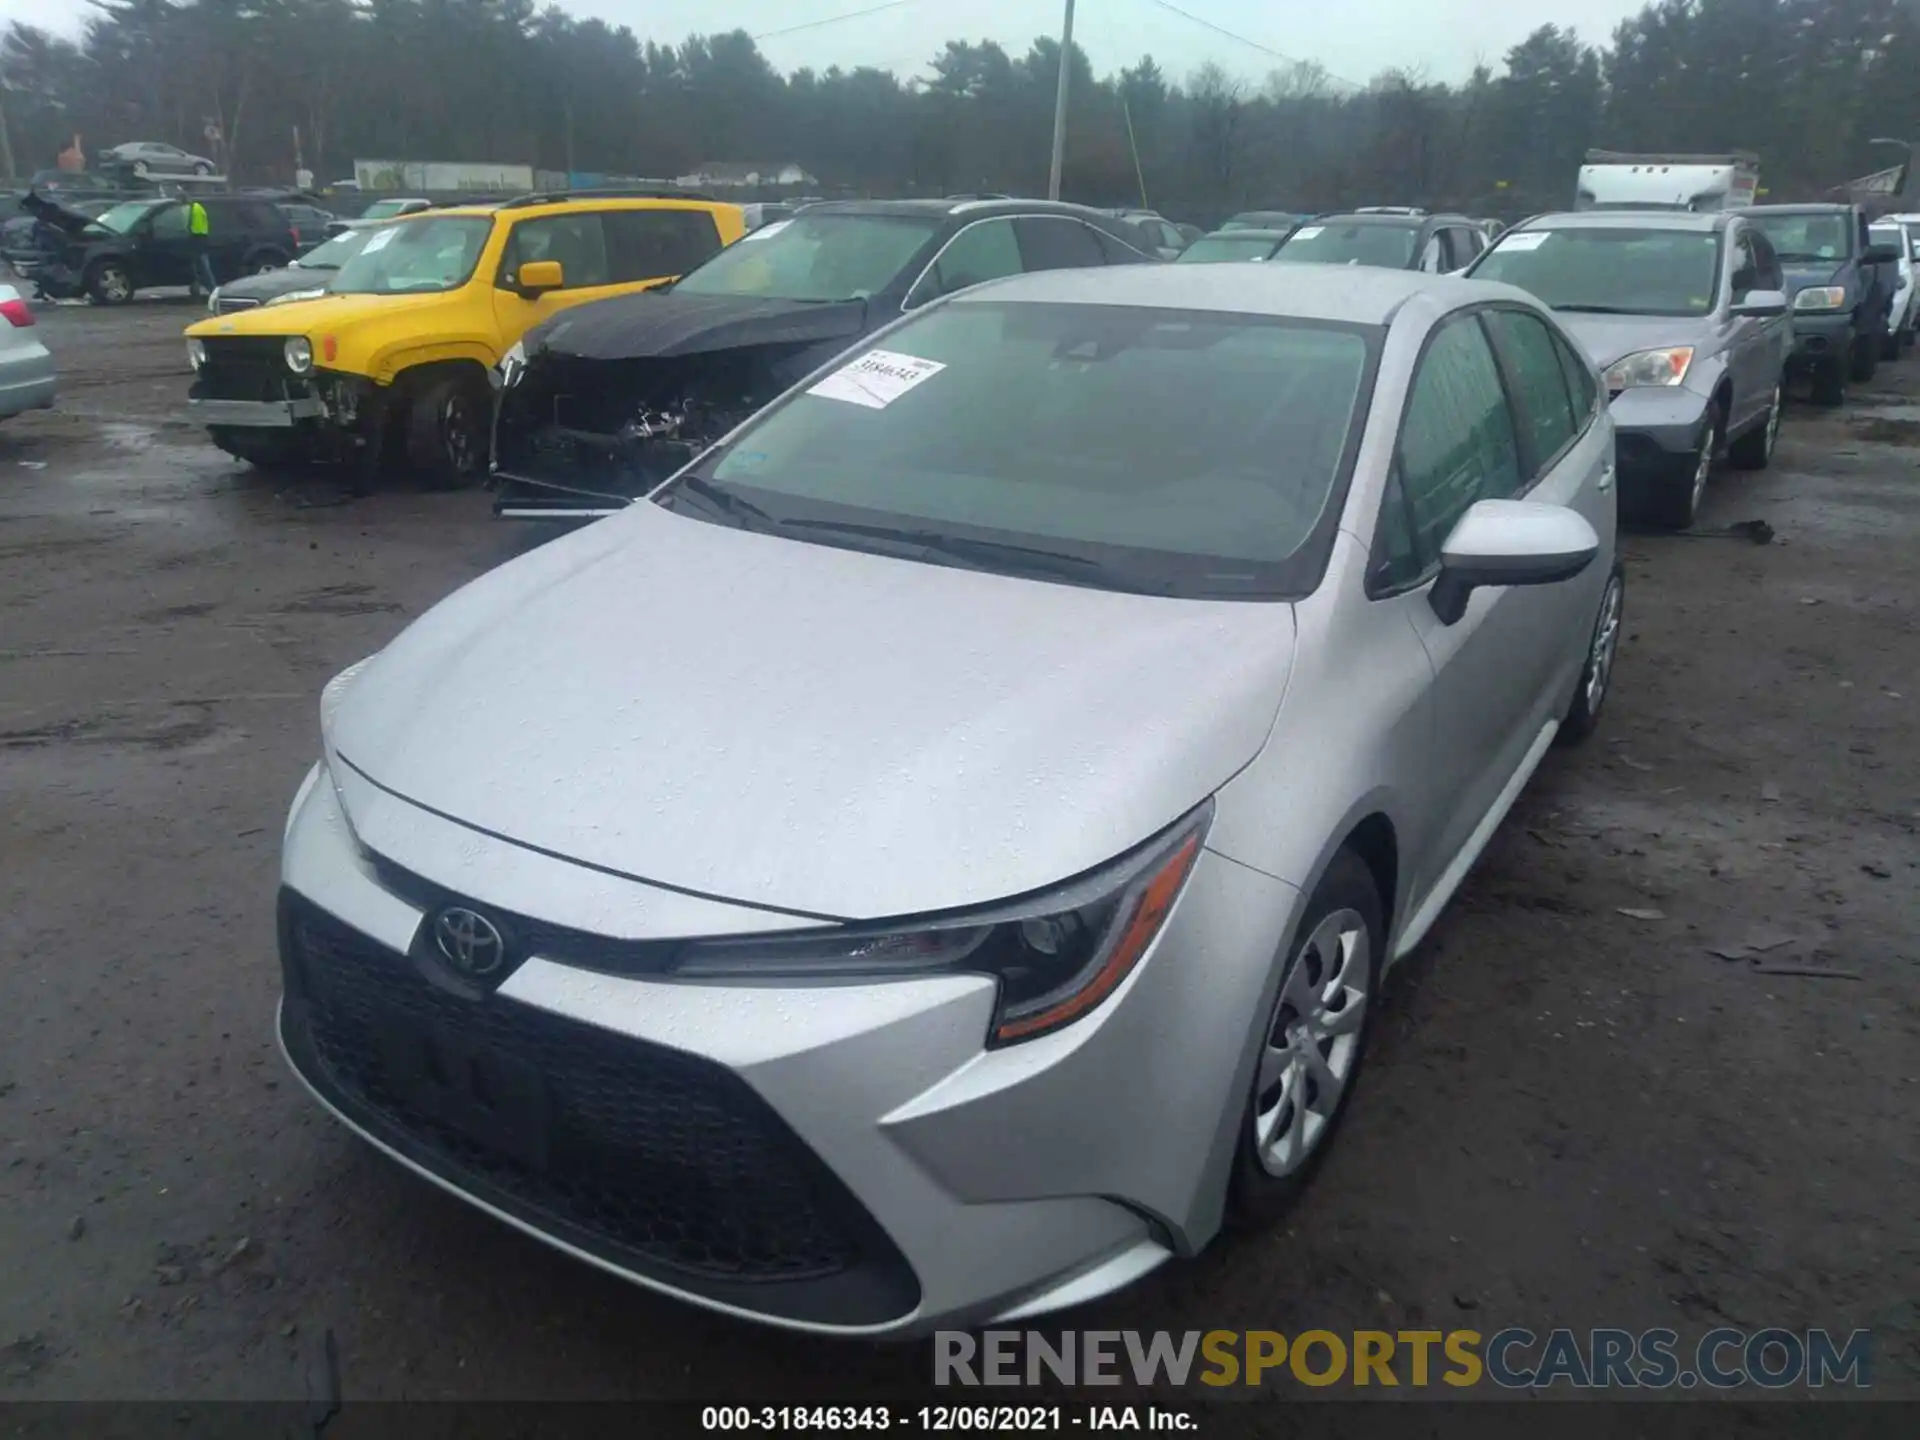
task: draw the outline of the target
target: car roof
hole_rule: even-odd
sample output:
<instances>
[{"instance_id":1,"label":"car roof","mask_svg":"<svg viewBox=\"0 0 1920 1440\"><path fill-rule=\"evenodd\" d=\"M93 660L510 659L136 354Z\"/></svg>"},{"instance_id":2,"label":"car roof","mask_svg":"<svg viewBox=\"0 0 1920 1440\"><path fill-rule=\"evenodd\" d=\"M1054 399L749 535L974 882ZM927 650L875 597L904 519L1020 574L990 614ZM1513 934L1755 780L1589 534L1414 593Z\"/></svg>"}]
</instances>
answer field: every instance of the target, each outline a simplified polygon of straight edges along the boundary
<instances>
[{"instance_id":1,"label":"car roof","mask_svg":"<svg viewBox=\"0 0 1920 1440\"><path fill-rule=\"evenodd\" d=\"M1061 214L1080 218L1113 219L1111 214L1068 202L1015 198L993 199L929 199L849 200L816 202L805 207L809 215L853 214L918 216L935 218L963 213L971 217L986 217L998 214Z\"/></svg>"},{"instance_id":2,"label":"car roof","mask_svg":"<svg viewBox=\"0 0 1920 1440\"><path fill-rule=\"evenodd\" d=\"M1644 210L1622 210L1551 212L1531 217L1513 228L1518 231L1538 228L1579 229L1652 228L1710 233L1724 228L1734 216L1727 212L1690 212L1652 208Z\"/></svg>"},{"instance_id":3,"label":"car roof","mask_svg":"<svg viewBox=\"0 0 1920 1440\"><path fill-rule=\"evenodd\" d=\"M1308 223L1320 225L1338 223L1344 225L1376 225L1400 228L1417 228L1434 223L1471 224L1469 217L1449 213L1359 212L1333 212L1314 216Z\"/></svg>"},{"instance_id":4,"label":"car roof","mask_svg":"<svg viewBox=\"0 0 1920 1440\"><path fill-rule=\"evenodd\" d=\"M1375 267L1271 264L1267 265L1132 265L1033 272L981 285L959 294L951 303L962 304L978 300L1126 306L1225 312L1384 326L1408 299L1429 291L1464 300L1511 299L1536 309L1538 302L1518 288L1504 284Z\"/></svg>"},{"instance_id":5,"label":"car roof","mask_svg":"<svg viewBox=\"0 0 1920 1440\"><path fill-rule=\"evenodd\" d=\"M1796 204L1782 204L1744 207L1737 213L1768 215L1806 214L1848 214L1855 208L1846 202L1808 202Z\"/></svg>"}]
</instances>

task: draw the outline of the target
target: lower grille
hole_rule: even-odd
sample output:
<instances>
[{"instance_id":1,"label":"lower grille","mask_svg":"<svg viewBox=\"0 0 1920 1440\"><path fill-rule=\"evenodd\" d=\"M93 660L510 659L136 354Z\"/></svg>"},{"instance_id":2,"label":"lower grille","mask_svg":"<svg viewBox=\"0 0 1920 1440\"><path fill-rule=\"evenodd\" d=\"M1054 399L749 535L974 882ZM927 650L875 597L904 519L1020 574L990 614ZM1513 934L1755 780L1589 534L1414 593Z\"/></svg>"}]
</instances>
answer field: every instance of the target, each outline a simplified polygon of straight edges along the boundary
<instances>
[{"instance_id":1,"label":"lower grille","mask_svg":"<svg viewBox=\"0 0 1920 1440\"><path fill-rule=\"evenodd\" d=\"M760 1314L850 1325L881 1323L911 1313L919 1289L903 1257L855 1198L743 1080L713 1063L559 1017L496 995L469 1002L428 982L420 960L388 950L290 892L282 892L281 945L287 991L282 1028L294 1064L342 1113L414 1162L543 1233L641 1276Z\"/></svg>"}]
</instances>

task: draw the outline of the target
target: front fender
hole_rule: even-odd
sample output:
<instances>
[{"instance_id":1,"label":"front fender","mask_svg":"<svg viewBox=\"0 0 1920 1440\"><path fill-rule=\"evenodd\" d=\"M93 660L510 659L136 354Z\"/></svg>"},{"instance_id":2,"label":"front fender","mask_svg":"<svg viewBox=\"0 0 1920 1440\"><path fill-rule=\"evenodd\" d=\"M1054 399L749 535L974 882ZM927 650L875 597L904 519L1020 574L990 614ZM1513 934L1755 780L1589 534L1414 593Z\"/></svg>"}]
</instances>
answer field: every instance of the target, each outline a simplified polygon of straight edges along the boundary
<instances>
[{"instance_id":1,"label":"front fender","mask_svg":"<svg viewBox=\"0 0 1920 1440\"><path fill-rule=\"evenodd\" d=\"M470 361L488 370L498 363L500 353L488 338L477 336L462 337L439 337L424 341L411 338L394 342L376 349L365 365L356 367L380 385L391 385L403 372L423 365L451 361Z\"/></svg>"}]
</instances>

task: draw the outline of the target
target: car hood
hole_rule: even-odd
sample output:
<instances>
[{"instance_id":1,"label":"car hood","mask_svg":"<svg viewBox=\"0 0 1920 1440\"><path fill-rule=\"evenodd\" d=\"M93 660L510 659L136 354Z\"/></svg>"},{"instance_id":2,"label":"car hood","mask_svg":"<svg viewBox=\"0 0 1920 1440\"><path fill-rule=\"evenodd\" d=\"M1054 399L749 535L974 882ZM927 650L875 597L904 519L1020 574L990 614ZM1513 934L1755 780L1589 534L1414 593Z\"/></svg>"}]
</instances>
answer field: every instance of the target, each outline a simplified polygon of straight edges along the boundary
<instances>
[{"instance_id":1,"label":"car hood","mask_svg":"<svg viewBox=\"0 0 1920 1440\"><path fill-rule=\"evenodd\" d=\"M1786 291L1790 296L1805 288L1830 285L1838 282L1845 268L1845 262L1824 261L1782 265Z\"/></svg>"},{"instance_id":2,"label":"car hood","mask_svg":"<svg viewBox=\"0 0 1920 1440\"><path fill-rule=\"evenodd\" d=\"M461 290L407 295L333 294L270 308L247 310L198 322L185 333L200 338L228 335L298 335L324 327L328 333L346 338L359 323L405 317L410 330L429 322L428 312L445 310L463 332L473 325L467 307L461 304ZM308 272L315 277L304 284L287 288L304 288L327 283L327 272ZM238 293L223 285L223 293Z\"/></svg>"},{"instance_id":3,"label":"car hood","mask_svg":"<svg viewBox=\"0 0 1920 1440\"><path fill-rule=\"evenodd\" d=\"M741 902L846 919L909 915L1000 900L1072 877L1123 852L1196 806L1254 757L1270 730L1292 665L1292 607L1120 594L859 553L713 525L644 504L550 544L480 578L419 619L351 681L328 726L333 753L393 794L499 837L621 874Z\"/></svg>"},{"instance_id":4,"label":"car hood","mask_svg":"<svg viewBox=\"0 0 1920 1440\"><path fill-rule=\"evenodd\" d=\"M572 308L538 326L527 337L528 354L543 349L559 356L606 360L685 356L758 345L800 345L857 337L868 328L866 301L815 303L752 297L689 295L668 290L617 296Z\"/></svg>"},{"instance_id":5,"label":"car hood","mask_svg":"<svg viewBox=\"0 0 1920 1440\"><path fill-rule=\"evenodd\" d=\"M220 284L221 295L232 298L263 301L295 291L323 287L334 277L335 271L287 266L242 277Z\"/></svg>"},{"instance_id":6,"label":"car hood","mask_svg":"<svg viewBox=\"0 0 1920 1440\"><path fill-rule=\"evenodd\" d=\"M19 201L22 210L71 234L78 235L93 223L92 218L68 208L52 198L29 190ZM112 238L104 232L96 232L98 238Z\"/></svg>"},{"instance_id":7,"label":"car hood","mask_svg":"<svg viewBox=\"0 0 1920 1440\"><path fill-rule=\"evenodd\" d=\"M1621 316L1555 312L1561 324L1580 343L1601 371L1624 357L1642 351L1692 345L1703 353L1718 349L1714 329L1708 320L1680 317Z\"/></svg>"}]
</instances>

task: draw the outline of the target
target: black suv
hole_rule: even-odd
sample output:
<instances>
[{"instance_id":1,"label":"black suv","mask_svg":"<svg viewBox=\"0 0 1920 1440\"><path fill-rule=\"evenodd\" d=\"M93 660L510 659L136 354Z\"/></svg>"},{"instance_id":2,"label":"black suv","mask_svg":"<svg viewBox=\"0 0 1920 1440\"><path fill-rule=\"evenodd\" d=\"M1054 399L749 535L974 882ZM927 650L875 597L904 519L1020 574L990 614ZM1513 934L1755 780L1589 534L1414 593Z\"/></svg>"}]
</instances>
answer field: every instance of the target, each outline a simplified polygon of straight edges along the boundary
<instances>
[{"instance_id":1,"label":"black suv","mask_svg":"<svg viewBox=\"0 0 1920 1440\"><path fill-rule=\"evenodd\" d=\"M1486 235L1476 222L1462 215L1432 214L1417 209L1386 207L1315 216L1302 222L1272 259L1279 262L1309 262L1349 264L1449 274L1466 269L1487 247Z\"/></svg>"},{"instance_id":2,"label":"black suv","mask_svg":"<svg viewBox=\"0 0 1920 1440\"><path fill-rule=\"evenodd\" d=\"M65 251L42 266L35 278L43 295L54 298L86 297L98 304L125 304L142 288L192 285L195 238L189 232L187 198L132 199L116 205L95 216L87 216L35 191L22 198L21 208L68 235ZM215 195L196 196L207 212L209 233L204 240L217 282L286 264L297 247L288 219L271 200L256 196Z\"/></svg>"},{"instance_id":3,"label":"black suv","mask_svg":"<svg viewBox=\"0 0 1920 1440\"><path fill-rule=\"evenodd\" d=\"M670 286L578 305L533 328L502 362L494 444L495 514L509 518L577 517L612 513L653 488L751 414L847 348L915 307L968 286L1029 271L1157 262L1129 222L1074 205L1036 200L950 199L819 203L748 234Z\"/></svg>"},{"instance_id":4,"label":"black suv","mask_svg":"<svg viewBox=\"0 0 1920 1440\"><path fill-rule=\"evenodd\" d=\"M1765 233L1784 268L1785 285L1793 305L1794 348L1788 371L1811 376L1815 401L1828 406L1842 404L1849 381L1866 382L1874 378L1889 327L1890 309L1899 284L1899 249L1872 244L1866 212L1855 204L1821 204L1753 206L1741 211Z\"/></svg>"}]
</instances>

